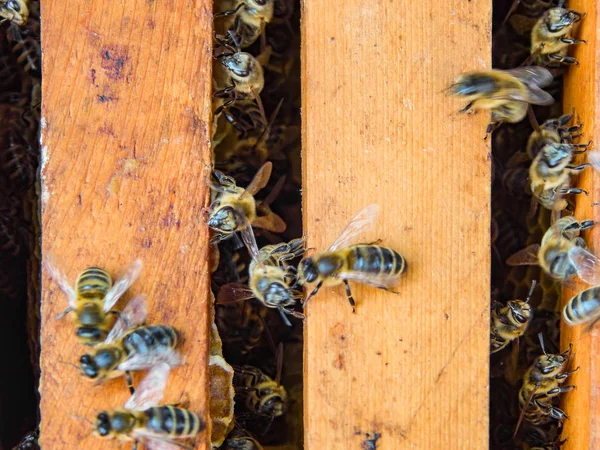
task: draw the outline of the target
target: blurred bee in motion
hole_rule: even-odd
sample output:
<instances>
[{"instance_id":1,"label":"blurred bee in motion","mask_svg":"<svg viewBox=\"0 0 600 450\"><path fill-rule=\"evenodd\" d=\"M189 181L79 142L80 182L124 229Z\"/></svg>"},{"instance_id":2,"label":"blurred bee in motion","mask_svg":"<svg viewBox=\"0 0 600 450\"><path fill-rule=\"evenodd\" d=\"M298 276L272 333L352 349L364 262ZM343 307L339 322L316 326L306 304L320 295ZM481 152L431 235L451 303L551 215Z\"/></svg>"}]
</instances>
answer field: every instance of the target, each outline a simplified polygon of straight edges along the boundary
<instances>
[{"instance_id":1,"label":"blurred bee in motion","mask_svg":"<svg viewBox=\"0 0 600 450\"><path fill-rule=\"evenodd\" d=\"M111 330L103 344L96 345L92 350L79 358L82 375L101 384L104 380L121 376L125 372L128 388L133 395L134 390L130 372L148 369L159 363L167 363L171 368L181 364L181 359L175 348L178 343L178 333L174 328L167 325L141 325L145 321L147 313L145 297L140 295L130 300Z\"/></svg>"},{"instance_id":2,"label":"blurred bee in motion","mask_svg":"<svg viewBox=\"0 0 600 450\"><path fill-rule=\"evenodd\" d=\"M113 324L112 316L119 315L117 311L111 309L138 277L141 270L142 264L140 260L135 261L126 267L122 276L113 284L111 277L106 271L98 267L89 267L79 274L75 284L75 289L71 286L63 272L58 269L51 258L47 258L44 265L52 278L67 297L69 307L56 318L60 319L73 310L76 315L75 321L77 326L76 334L83 344L93 346L101 343L106 339Z\"/></svg>"},{"instance_id":3,"label":"blurred bee in motion","mask_svg":"<svg viewBox=\"0 0 600 450\"><path fill-rule=\"evenodd\" d=\"M552 66L558 66L561 64L580 64L575 58L567 56L568 46L579 43L587 43L583 40L572 38L573 25L582 19L583 15L575 11L559 7L557 8L552 8L544 12L541 17L534 26L531 33L531 57L536 64Z\"/></svg>"},{"instance_id":4,"label":"blurred bee in motion","mask_svg":"<svg viewBox=\"0 0 600 450\"><path fill-rule=\"evenodd\" d=\"M460 112L474 111L482 109L491 110L491 122L487 128L486 138L500 125L505 122L513 123L520 122L526 115L529 104L548 105L554 103L553 97L541 89L552 82L553 76L547 69L533 66L506 70L494 70L461 74L449 89L452 94L463 97L469 102Z\"/></svg>"},{"instance_id":5,"label":"blurred bee in motion","mask_svg":"<svg viewBox=\"0 0 600 450\"><path fill-rule=\"evenodd\" d=\"M230 434L219 449L220 450L263 450L262 445L245 430L235 429Z\"/></svg>"},{"instance_id":6,"label":"blurred bee in motion","mask_svg":"<svg viewBox=\"0 0 600 450\"><path fill-rule=\"evenodd\" d=\"M0 17L5 20L17 25L22 26L26 25L29 17L29 6L28 8L29 0L0 0Z\"/></svg>"},{"instance_id":7,"label":"blurred bee in motion","mask_svg":"<svg viewBox=\"0 0 600 450\"><path fill-rule=\"evenodd\" d=\"M235 43L241 48L246 48L253 44L259 37L263 38L263 48L266 42L265 30L265 26L272 20L274 11L274 0L222 0L214 3L218 11L214 16L215 19L222 19L223 23L219 27L219 21L216 21L216 26L225 31L226 37L222 38L224 42L230 45ZM232 35L237 38L237 43L232 39Z\"/></svg>"},{"instance_id":8,"label":"blurred bee in motion","mask_svg":"<svg viewBox=\"0 0 600 450\"><path fill-rule=\"evenodd\" d=\"M293 289L296 277L295 268L290 265L290 261L304 254L304 238L298 238L289 242L265 246L259 250L259 258L251 262L249 268L249 288L240 284L230 284L223 287L219 293L218 303L222 304L231 302L256 298L267 307L277 309L287 326L292 326L285 315L291 315L298 318L304 318L304 315L291 309L302 296L302 292Z\"/></svg>"},{"instance_id":9,"label":"blurred bee in motion","mask_svg":"<svg viewBox=\"0 0 600 450\"><path fill-rule=\"evenodd\" d=\"M528 303L535 288L536 282L533 280L530 292L526 301L518 300L512 300L508 301L506 306L503 307L497 303L492 311L491 326L491 353L495 353L503 349L510 343L516 340L525 333L530 321L532 314L532 308Z\"/></svg>"},{"instance_id":10,"label":"blurred bee in motion","mask_svg":"<svg viewBox=\"0 0 600 450\"><path fill-rule=\"evenodd\" d=\"M397 293L389 289L398 284L402 275L407 270L407 264L403 256L391 249L370 243L364 244L351 244L358 235L371 229L379 209L379 205L371 204L362 209L350 222L327 251L312 256L302 260L299 265L297 279L299 284L318 283L314 289L305 300L304 305L324 286L345 285L347 298L355 313L355 303L348 281L353 281L374 286L387 291Z\"/></svg>"},{"instance_id":11,"label":"blurred bee in motion","mask_svg":"<svg viewBox=\"0 0 600 450\"><path fill-rule=\"evenodd\" d=\"M533 244L509 257L506 262L509 266L530 265L539 265L552 279L565 282L576 275L585 282L591 284L600 284L600 259L587 250L585 242L579 235L581 231L588 229L595 225L594 220L580 221L571 216L567 216L559 219L552 225L544 235L540 244Z\"/></svg>"},{"instance_id":12,"label":"blurred bee in motion","mask_svg":"<svg viewBox=\"0 0 600 450\"><path fill-rule=\"evenodd\" d=\"M588 324L586 330L591 330L597 323L600 319L600 286L595 286L580 292L574 296L568 301L563 310L563 318L566 323L571 326L575 326L584 324Z\"/></svg>"},{"instance_id":13,"label":"blurred bee in motion","mask_svg":"<svg viewBox=\"0 0 600 450\"><path fill-rule=\"evenodd\" d=\"M146 377L141 382L139 388L125 404L123 409L101 412L96 416L95 434L103 438L130 441L135 441L132 450L137 450L139 442L149 449L170 449L178 447L190 450L194 447L182 444L177 440L192 439L205 429L206 425L196 413L178 406L155 406L161 401L170 371L170 366L164 362L153 367Z\"/></svg>"},{"instance_id":14,"label":"blurred bee in motion","mask_svg":"<svg viewBox=\"0 0 600 450\"><path fill-rule=\"evenodd\" d=\"M260 258L252 226L278 233L285 231L286 226L282 219L274 213L267 216L257 216L257 206L254 195L268 184L272 169L272 163L267 162L260 168L251 182L245 189L237 186L235 180L218 171L213 172L219 183L211 187L218 195L211 204L209 210L208 226L218 233L212 242L217 242L232 237L234 233L239 232L252 258L257 260Z\"/></svg>"},{"instance_id":15,"label":"blurred bee in motion","mask_svg":"<svg viewBox=\"0 0 600 450\"><path fill-rule=\"evenodd\" d=\"M521 408L521 414L515 430L515 436L523 419L535 425L545 423L552 419L561 421L568 417L564 412L554 405L554 399L562 393L567 392L576 387L571 385L561 386L571 374L578 370L567 371L567 365L572 352L572 345L564 352L560 354L547 354L544 348L541 333L539 334L540 340L544 354L538 357L524 375L523 384L519 392L519 404Z\"/></svg>"}]
</instances>

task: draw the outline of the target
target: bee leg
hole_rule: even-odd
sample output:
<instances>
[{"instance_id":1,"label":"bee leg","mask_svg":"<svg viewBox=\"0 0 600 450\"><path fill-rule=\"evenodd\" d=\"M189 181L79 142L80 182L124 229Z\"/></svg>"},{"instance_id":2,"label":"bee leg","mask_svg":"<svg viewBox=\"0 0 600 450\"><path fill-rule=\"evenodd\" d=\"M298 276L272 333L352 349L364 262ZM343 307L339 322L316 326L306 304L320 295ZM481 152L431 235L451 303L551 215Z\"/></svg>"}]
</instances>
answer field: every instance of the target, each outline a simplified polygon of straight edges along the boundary
<instances>
[{"instance_id":1,"label":"bee leg","mask_svg":"<svg viewBox=\"0 0 600 450\"><path fill-rule=\"evenodd\" d=\"M380 238L377 239L377 240L364 244L367 245L377 245L381 243L382 243L382 239Z\"/></svg>"},{"instance_id":2,"label":"bee leg","mask_svg":"<svg viewBox=\"0 0 600 450\"><path fill-rule=\"evenodd\" d=\"M588 191L578 188L572 188L568 189L557 189L553 191L557 193L560 194L582 194L588 195Z\"/></svg>"},{"instance_id":3,"label":"bee leg","mask_svg":"<svg viewBox=\"0 0 600 450\"><path fill-rule=\"evenodd\" d=\"M137 450L138 448L138 442L140 442L136 440L135 439L134 444L132 448L132 450Z\"/></svg>"},{"instance_id":4,"label":"bee leg","mask_svg":"<svg viewBox=\"0 0 600 450\"><path fill-rule=\"evenodd\" d=\"M130 393L132 396L135 392L135 388L134 387L132 378L131 373L130 371L125 371L126 383Z\"/></svg>"},{"instance_id":5,"label":"bee leg","mask_svg":"<svg viewBox=\"0 0 600 450\"><path fill-rule=\"evenodd\" d=\"M347 298L349 302L352 307L353 311L354 314L355 312L355 301L352 295L350 286L347 280L343 280L345 287Z\"/></svg>"},{"instance_id":6,"label":"bee leg","mask_svg":"<svg viewBox=\"0 0 600 450\"><path fill-rule=\"evenodd\" d=\"M583 153L584 151L588 149L588 148L593 142L593 140L591 140L586 144L571 144L569 145L573 148L584 148L585 150L581 151L575 151L572 153Z\"/></svg>"},{"instance_id":7,"label":"bee leg","mask_svg":"<svg viewBox=\"0 0 600 450\"><path fill-rule=\"evenodd\" d=\"M560 380L566 379L567 378L572 374L578 371L579 369L579 365L578 367L573 370L574 371L570 371L557 375L555 378L555 379Z\"/></svg>"},{"instance_id":8,"label":"bee leg","mask_svg":"<svg viewBox=\"0 0 600 450\"><path fill-rule=\"evenodd\" d=\"M56 319L59 320L66 316L66 315L72 311L75 308L69 307L61 313L56 316Z\"/></svg>"},{"instance_id":9,"label":"bee leg","mask_svg":"<svg viewBox=\"0 0 600 450\"><path fill-rule=\"evenodd\" d=\"M464 113L470 110L471 109L474 102L469 102L465 107L460 110L459 109L459 113Z\"/></svg>"},{"instance_id":10,"label":"bee leg","mask_svg":"<svg viewBox=\"0 0 600 450\"><path fill-rule=\"evenodd\" d=\"M232 10L228 10L218 13L214 14L213 18L223 17L235 14L244 6L245 6L245 2L241 2L239 6Z\"/></svg>"},{"instance_id":11,"label":"bee leg","mask_svg":"<svg viewBox=\"0 0 600 450\"><path fill-rule=\"evenodd\" d=\"M497 122L493 122L489 124L486 130L486 134L484 138L484 141L486 141L491 134L495 131L497 130L500 125L501 124Z\"/></svg>"},{"instance_id":12,"label":"bee leg","mask_svg":"<svg viewBox=\"0 0 600 450\"><path fill-rule=\"evenodd\" d=\"M595 226L596 222L592 220L581 221L580 224L579 229L580 231L591 228L591 227Z\"/></svg>"},{"instance_id":13,"label":"bee leg","mask_svg":"<svg viewBox=\"0 0 600 450\"><path fill-rule=\"evenodd\" d=\"M549 54L548 57L553 60L566 64L574 64L578 66L579 66L579 64L578 60L572 57L564 56L562 56L558 54Z\"/></svg>"},{"instance_id":14,"label":"bee leg","mask_svg":"<svg viewBox=\"0 0 600 450\"><path fill-rule=\"evenodd\" d=\"M557 396L561 394L561 393L565 393L570 391L576 389L576 386L572 385L567 385L569 386L564 386L556 388L550 390L545 394L549 397Z\"/></svg>"},{"instance_id":15,"label":"bee leg","mask_svg":"<svg viewBox=\"0 0 600 450\"><path fill-rule=\"evenodd\" d=\"M582 43L587 44L587 41L578 39L564 37L560 39L561 42L567 44L573 44Z\"/></svg>"},{"instance_id":16,"label":"bee leg","mask_svg":"<svg viewBox=\"0 0 600 450\"><path fill-rule=\"evenodd\" d=\"M577 166L567 166L566 168L571 170L574 171L579 171L591 166L589 163L585 163Z\"/></svg>"},{"instance_id":17,"label":"bee leg","mask_svg":"<svg viewBox=\"0 0 600 450\"><path fill-rule=\"evenodd\" d=\"M322 286L323 282L319 282L315 288L307 297L303 303L303 308L307 307L306 306L306 305L310 299L312 297L317 294L317 293Z\"/></svg>"}]
</instances>

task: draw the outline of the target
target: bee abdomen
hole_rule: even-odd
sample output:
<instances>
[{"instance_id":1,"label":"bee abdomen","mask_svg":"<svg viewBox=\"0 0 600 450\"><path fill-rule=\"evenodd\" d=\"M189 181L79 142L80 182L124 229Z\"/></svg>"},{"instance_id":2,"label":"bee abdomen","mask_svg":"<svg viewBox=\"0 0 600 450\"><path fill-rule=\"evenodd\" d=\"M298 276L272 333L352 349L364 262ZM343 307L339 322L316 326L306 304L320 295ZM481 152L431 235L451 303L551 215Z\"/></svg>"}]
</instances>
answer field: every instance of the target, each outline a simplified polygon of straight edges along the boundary
<instances>
[{"instance_id":1,"label":"bee abdomen","mask_svg":"<svg viewBox=\"0 0 600 450\"><path fill-rule=\"evenodd\" d=\"M571 299L564 308L564 318L567 323L574 325L580 324L591 320L600 315L600 289L596 287L593 287L582 292Z\"/></svg>"},{"instance_id":2,"label":"bee abdomen","mask_svg":"<svg viewBox=\"0 0 600 450\"><path fill-rule=\"evenodd\" d=\"M194 437L205 428L205 425L196 414L188 410L172 406L157 406L144 411L146 418L146 428L150 431L158 435L167 435L174 438L179 438Z\"/></svg>"},{"instance_id":3,"label":"bee abdomen","mask_svg":"<svg viewBox=\"0 0 600 450\"><path fill-rule=\"evenodd\" d=\"M128 354L133 353L142 355L147 354L160 348L173 348L177 345L178 339L177 333L175 329L166 325L151 325L147 326L141 326L136 328L127 334L123 339L123 344L126 349Z\"/></svg>"},{"instance_id":4,"label":"bee abdomen","mask_svg":"<svg viewBox=\"0 0 600 450\"><path fill-rule=\"evenodd\" d=\"M405 271L407 266L404 257L392 249L374 245L356 245L351 248L349 259L349 269L353 271L368 273L379 274L400 275Z\"/></svg>"},{"instance_id":5,"label":"bee abdomen","mask_svg":"<svg viewBox=\"0 0 600 450\"><path fill-rule=\"evenodd\" d=\"M110 275L104 270L98 267L89 267L80 274L77 280L76 286L78 295L84 298L103 298L106 294L112 285L112 281Z\"/></svg>"}]
</instances>

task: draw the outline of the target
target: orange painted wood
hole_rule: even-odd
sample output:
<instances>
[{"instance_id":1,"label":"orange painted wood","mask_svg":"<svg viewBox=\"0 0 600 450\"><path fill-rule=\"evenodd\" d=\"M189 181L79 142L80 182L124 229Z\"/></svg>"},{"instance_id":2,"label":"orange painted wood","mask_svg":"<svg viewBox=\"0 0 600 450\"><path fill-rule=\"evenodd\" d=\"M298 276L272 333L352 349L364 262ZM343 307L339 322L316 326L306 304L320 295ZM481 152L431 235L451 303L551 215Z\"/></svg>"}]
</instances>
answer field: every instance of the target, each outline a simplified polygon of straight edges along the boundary
<instances>
[{"instance_id":1,"label":"orange painted wood","mask_svg":"<svg viewBox=\"0 0 600 450\"><path fill-rule=\"evenodd\" d=\"M597 326L591 333L583 333L583 326L573 328L561 323L561 347L566 348L572 341L575 354L572 363L573 367L580 367L579 371L570 378L569 383L577 386L577 390L568 393L563 400L563 406L570 418L564 425L563 438L569 438L564 447L568 450L600 449L600 331ZM574 106L576 114L584 124L582 142L592 139L596 142L592 150L598 150L598 140L600 136L600 100L598 86L600 80L598 27L600 14L597 3L592 0L572 0L568 2L570 8L587 14L580 24L576 35L581 39L587 40L587 45L577 45L569 52L580 61L580 66L571 68L565 78L564 110L569 113ZM590 191L590 197L577 199L575 213L576 217L600 221L600 210L590 204L600 201L600 179L598 174L586 169L578 179L576 185ZM597 255L600 250L600 227L596 226L584 235L590 247ZM578 291L590 287L580 282L575 291L563 289L563 305Z\"/></svg>"},{"instance_id":2,"label":"orange painted wood","mask_svg":"<svg viewBox=\"0 0 600 450\"><path fill-rule=\"evenodd\" d=\"M480 1L443 3L431 0L419 2L359 1L305 0L303 10L303 165L304 223L309 247L325 250L357 211L372 201L382 205L376 231L363 236L364 243L378 238L407 257L408 271L396 295L356 284L352 286L358 306L353 315L342 288L325 288L308 304L305 328L305 448L309 450L358 449L378 432L377 449L480 450L488 447L489 299L490 273L490 147L483 139L489 115L484 112L470 118L456 112L465 105L443 92L461 72L490 68L491 32L491 1Z\"/></svg>"},{"instance_id":3,"label":"orange painted wood","mask_svg":"<svg viewBox=\"0 0 600 450\"><path fill-rule=\"evenodd\" d=\"M149 322L170 324L182 331L187 365L172 371L164 402L177 402L185 392L193 410L204 416L207 408L208 304L209 297L208 232L200 210L207 204L210 167L209 125L210 119L212 8L211 0L156 2L152 0L120 2L97 0L64 2L48 0L43 3L43 100L41 192L43 255L53 255L73 283L79 272L89 265L101 265L114 275L128 262L140 257L144 265L141 275L126 297L146 292L149 302ZM87 349L78 343L70 318L57 321L54 317L66 308L66 298L44 270L42 275L41 372L41 447L48 449L127 449L130 445L91 436L92 426L77 417L93 420L99 410L122 407L129 394L122 378L97 386L79 376L77 369L64 363L75 363ZM204 435L198 439L198 448L206 448Z\"/></svg>"}]
</instances>

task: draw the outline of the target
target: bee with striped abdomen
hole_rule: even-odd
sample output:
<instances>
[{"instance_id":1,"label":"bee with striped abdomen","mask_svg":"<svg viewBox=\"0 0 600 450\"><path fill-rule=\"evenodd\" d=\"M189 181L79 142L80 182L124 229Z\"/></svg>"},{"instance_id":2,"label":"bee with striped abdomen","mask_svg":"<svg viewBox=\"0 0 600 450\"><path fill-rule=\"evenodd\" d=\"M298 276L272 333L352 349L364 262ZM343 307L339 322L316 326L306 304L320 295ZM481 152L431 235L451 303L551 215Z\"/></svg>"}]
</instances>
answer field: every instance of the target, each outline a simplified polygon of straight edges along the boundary
<instances>
[{"instance_id":1,"label":"bee with striped abdomen","mask_svg":"<svg viewBox=\"0 0 600 450\"><path fill-rule=\"evenodd\" d=\"M530 292L526 301L518 300L510 300L505 307L497 307L493 309L491 321L491 353L495 353L503 349L510 343L524 334L530 321L532 314L532 309L529 304L530 299L536 284L535 280L532 284Z\"/></svg>"},{"instance_id":2,"label":"bee with striped abdomen","mask_svg":"<svg viewBox=\"0 0 600 450\"><path fill-rule=\"evenodd\" d=\"M76 280L75 289L70 285L65 275L56 266L51 258L46 258L45 265L52 278L67 297L69 307L58 316L59 320L73 310L76 315L75 321L77 325L76 333L83 344L90 345L96 345L101 343L106 339L113 324L112 316L118 315L117 311L111 310L117 301L129 288L138 277L141 270L142 264L140 260L135 261L126 267L122 276L113 284L111 277L104 269L97 267L90 267L81 272Z\"/></svg>"},{"instance_id":3,"label":"bee with striped abdomen","mask_svg":"<svg viewBox=\"0 0 600 450\"><path fill-rule=\"evenodd\" d=\"M81 372L83 376L100 383L107 379L115 378L125 373L130 393L134 392L130 372L149 369L158 363L167 363L171 367L181 364L181 359L175 348L178 343L178 333L173 327L166 325L140 325L145 322L146 314L145 296L139 295L130 300L111 330L103 344L96 345L91 351L80 357Z\"/></svg>"},{"instance_id":4,"label":"bee with striped abdomen","mask_svg":"<svg viewBox=\"0 0 600 450\"><path fill-rule=\"evenodd\" d=\"M280 363L278 363L278 375L275 380L271 378L255 367L247 365L245 366L231 366L235 369L234 380L234 384L236 391L236 398L240 398L248 411L252 414L268 417L273 419L282 416L287 412L288 406L288 397L287 392L281 384L279 379L280 371Z\"/></svg>"},{"instance_id":5,"label":"bee with striped abdomen","mask_svg":"<svg viewBox=\"0 0 600 450\"><path fill-rule=\"evenodd\" d=\"M405 258L394 250L371 243L367 244L351 244L359 234L370 229L379 210L379 205L371 204L362 209L350 222L336 240L327 251L303 259L298 266L298 284L317 283L316 287L307 297L304 304L324 286L334 286L344 283L348 301L355 312L355 302L348 281L353 281L370 285L391 292L390 288L397 285L407 268Z\"/></svg>"},{"instance_id":6,"label":"bee with striped abdomen","mask_svg":"<svg viewBox=\"0 0 600 450\"><path fill-rule=\"evenodd\" d=\"M575 326L584 324L588 324L587 330L591 330L600 319L600 286L595 286L580 292L568 301L563 310L563 318L566 323L571 326Z\"/></svg>"},{"instance_id":7,"label":"bee with striped abdomen","mask_svg":"<svg viewBox=\"0 0 600 450\"><path fill-rule=\"evenodd\" d=\"M263 446L245 430L236 429L232 431L219 449L220 450L263 450Z\"/></svg>"},{"instance_id":8,"label":"bee with striped abdomen","mask_svg":"<svg viewBox=\"0 0 600 450\"><path fill-rule=\"evenodd\" d=\"M196 413L177 406L155 406L161 401L170 371L170 366L164 362L153 367L146 377L141 382L138 389L125 404L124 408L101 412L96 416L95 434L103 438L110 438L134 442L133 450L137 450L140 441L148 450L170 450L177 447L189 450L193 448L176 441L186 439L191 439L195 437L206 428L206 424Z\"/></svg>"}]
</instances>

